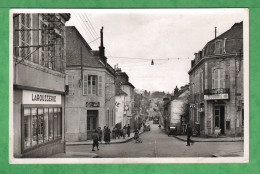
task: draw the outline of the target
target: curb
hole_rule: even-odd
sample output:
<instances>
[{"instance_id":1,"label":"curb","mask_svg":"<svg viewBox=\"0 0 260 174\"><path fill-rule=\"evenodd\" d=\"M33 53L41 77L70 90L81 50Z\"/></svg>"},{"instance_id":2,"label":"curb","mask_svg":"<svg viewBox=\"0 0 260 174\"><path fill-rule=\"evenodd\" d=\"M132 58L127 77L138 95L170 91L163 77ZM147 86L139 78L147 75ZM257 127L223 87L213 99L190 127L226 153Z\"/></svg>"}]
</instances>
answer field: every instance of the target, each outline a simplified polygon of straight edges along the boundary
<instances>
[{"instance_id":1,"label":"curb","mask_svg":"<svg viewBox=\"0 0 260 174\"><path fill-rule=\"evenodd\" d=\"M129 137L131 138L122 141L114 142L110 142L110 144L118 144L125 143L133 139L135 137ZM79 144L76 142L72 144L67 144L65 143L66 146L70 146L85 145L92 145L92 143L81 143ZM144 133L144 131L140 133L138 134L140 135Z\"/></svg>"},{"instance_id":2,"label":"curb","mask_svg":"<svg viewBox=\"0 0 260 174\"><path fill-rule=\"evenodd\" d=\"M197 140L191 139L192 141L197 142L244 142L244 140ZM179 137L177 136L174 137L182 141L186 141L185 142L188 140Z\"/></svg>"}]
</instances>

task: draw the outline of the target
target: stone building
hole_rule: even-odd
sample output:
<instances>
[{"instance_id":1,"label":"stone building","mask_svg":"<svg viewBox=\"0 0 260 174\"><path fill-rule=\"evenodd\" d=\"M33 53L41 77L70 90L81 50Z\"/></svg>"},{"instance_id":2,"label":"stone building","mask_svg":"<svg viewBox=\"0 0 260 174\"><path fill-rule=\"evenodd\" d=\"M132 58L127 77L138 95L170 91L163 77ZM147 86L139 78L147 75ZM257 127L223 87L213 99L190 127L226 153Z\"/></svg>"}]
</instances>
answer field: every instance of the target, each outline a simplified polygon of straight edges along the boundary
<instances>
[{"instance_id":1,"label":"stone building","mask_svg":"<svg viewBox=\"0 0 260 174\"><path fill-rule=\"evenodd\" d=\"M65 23L70 19L70 14L59 13L37 14L39 13L29 14L22 13L20 14L13 14L13 136L13 147L14 157L46 157L58 153L65 152L64 133L65 79L65 64L66 60L65 44L66 40L65 31Z\"/></svg>"},{"instance_id":2,"label":"stone building","mask_svg":"<svg viewBox=\"0 0 260 174\"><path fill-rule=\"evenodd\" d=\"M105 49L103 45L103 27L101 30L101 44L98 51L93 51L80 33L74 26L66 27L66 37L68 38L66 43L67 47L66 51L67 55L66 73L68 76L69 93L66 97L66 141L84 141L91 138L92 132L99 127L109 126L111 129L115 124L115 86L114 82L115 76L115 70L107 63L107 59L105 56Z\"/></svg>"},{"instance_id":3,"label":"stone building","mask_svg":"<svg viewBox=\"0 0 260 174\"><path fill-rule=\"evenodd\" d=\"M244 119L244 108L243 75L243 22L236 23L227 31L207 43L203 49L197 53L195 53L195 59L191 61L191 68L188 73L190 77L190 120L194 129L196 134L210 135L213 134L220 134L230 136L238 136L243 135Z\"/></svg>"}]
</instances>

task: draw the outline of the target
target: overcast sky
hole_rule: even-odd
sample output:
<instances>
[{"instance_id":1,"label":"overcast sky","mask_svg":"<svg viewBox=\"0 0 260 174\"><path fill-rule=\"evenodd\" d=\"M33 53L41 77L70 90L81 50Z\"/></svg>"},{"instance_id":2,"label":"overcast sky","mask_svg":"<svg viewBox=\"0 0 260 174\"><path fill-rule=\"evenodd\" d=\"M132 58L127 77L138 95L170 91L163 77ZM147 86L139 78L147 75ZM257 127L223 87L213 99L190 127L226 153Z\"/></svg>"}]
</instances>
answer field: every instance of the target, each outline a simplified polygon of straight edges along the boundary
<instances>
[{"instance_id":1,"label":"overcast sky","mask_svg":"<svg viewBox=\"0 0 260 174\"><path fill-rule=\"evenodd\" d=\"M190 68L191 61L194 57L194 53L199 51L205 46L207 42L214 38L214 27L217 27L217 36L229 29L235 23L240 22L245 20L247 15L247 11L242 9L161 9L153 10L149 9L127 10L118 10L114 9L110 10L106 10L102 9L96 10L85 9L80 11L73 11L70 20L66 25L75 25L93 50L97 50L100 43L99 36L101 27L104 26L104 44L108 61L111 66L118 64L118 67L128 74L130 82L138 89L145 89L151 91L159 90L160 91L172 92L177 84L178 88L183 85L188 84L189 80L188 72ZM150 65L153 58L154 65ZM164 60L156 60L158 59L166 59Z\"/></svg>"}]
</instances>

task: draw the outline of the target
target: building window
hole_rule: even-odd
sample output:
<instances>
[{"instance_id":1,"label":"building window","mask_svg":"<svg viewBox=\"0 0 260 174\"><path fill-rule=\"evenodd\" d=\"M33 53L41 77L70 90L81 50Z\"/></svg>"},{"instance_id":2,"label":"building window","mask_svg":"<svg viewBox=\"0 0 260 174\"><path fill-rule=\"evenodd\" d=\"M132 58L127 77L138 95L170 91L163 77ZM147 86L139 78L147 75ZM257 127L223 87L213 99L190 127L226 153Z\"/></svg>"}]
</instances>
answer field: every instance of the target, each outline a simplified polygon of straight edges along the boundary
<instances>
[{"instance_id":1,"label":"building window","mask_svg":"<svg viewBox=\"0 0 260 174\"><path fill-rule=\"evenodd\" d=\"M23 140L23 145L24 145L22 150L25 150L37 145L45 143L49 141L51 141L61 137L62 133L62 119L61 108L45 108L41 107L37 108L35 107L31 108L27 107L23 109L23 114L22 118L23 122L22 126L23 132L22 136Z\"/></svg>"},{"instance_id":2,"label":"building window","mask_svg":"<svg viewBox=\"0 0 260 174\"><path fill-rule=\"evenodd\" d=\"M223 52L223 42L221 41L216 41L215 46L215 54L222 54Z\"/></svg>"},{"instance_id":3,"label":"building window","mask_svg":"<svg viewBox=\"0 0 260 174\"><path fill-rule=\"evenodd\" d=\"M31 56L27 56L31 53L31 31L28 29L31 29L31 14L20 14L19 23L19 28L21 31L19 33L19 46L29 46L24 48L19 48L19 56L23 58L27 58L27 59L31 60Z\"/></svg>"},{"instance_id":4,"label":"building window","mask_svg":"<svg viewBox=\"0 0 260 174\"><path fill-rule=\"evenodd\" d=\"M101 96L102 96L102 76L98 76L98 95Z\"/></svg>"},{"instance_id":5,"label":"building window","mask_svg":"<svg viewBox=\"0 0 260 174\"><path fill-rule=\"evenodd\" d=\"M86 94L93 95L97 95L102 96L102 76L90 75L84 75L83 82L83 95L88 95Z\"/></svg>"},{"instance_id":6,"label":"building window","mask_svg":"<svg viewBox=\"0 0 260 174\"><path fill-rule=\"evenodd\" d=\"M223 82L225 82L224 79L225 81L224 74L224 69L215 69L211 72L213 72L212 75L212 89L215 89L224 88L225 83Z\"/></svg>"}]
</instances>

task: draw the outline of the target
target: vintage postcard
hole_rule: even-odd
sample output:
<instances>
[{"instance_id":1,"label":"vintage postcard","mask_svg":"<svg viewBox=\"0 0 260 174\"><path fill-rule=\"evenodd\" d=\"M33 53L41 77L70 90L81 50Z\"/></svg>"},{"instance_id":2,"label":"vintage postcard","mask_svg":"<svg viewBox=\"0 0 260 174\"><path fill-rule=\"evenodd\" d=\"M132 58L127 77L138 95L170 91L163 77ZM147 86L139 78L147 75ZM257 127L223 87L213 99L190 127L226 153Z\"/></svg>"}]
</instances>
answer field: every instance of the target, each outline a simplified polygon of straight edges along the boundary
<instances>
[{"instance_id":1,"label":"vintage postcard","mask_svg":"<svg viewBox=\"0 0 260 174\"><path fill-rule=\"evenodd\" d=\"M181 9L172 8L168 9L10 9L10 60L9 149L9 162L13 164L74 163L224 163L249 162L249 10L245 8L197 8Z\"/></svg>"}]
</instances>

